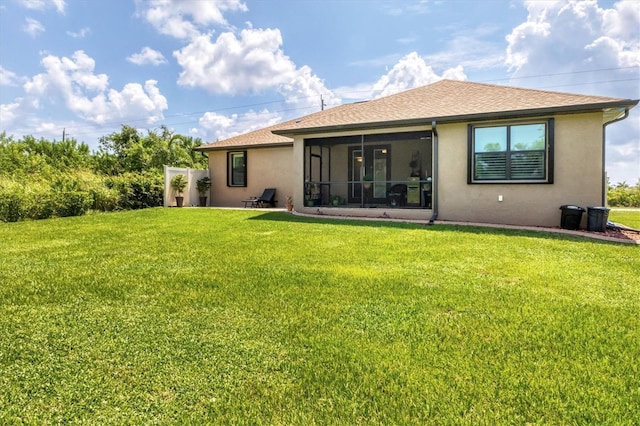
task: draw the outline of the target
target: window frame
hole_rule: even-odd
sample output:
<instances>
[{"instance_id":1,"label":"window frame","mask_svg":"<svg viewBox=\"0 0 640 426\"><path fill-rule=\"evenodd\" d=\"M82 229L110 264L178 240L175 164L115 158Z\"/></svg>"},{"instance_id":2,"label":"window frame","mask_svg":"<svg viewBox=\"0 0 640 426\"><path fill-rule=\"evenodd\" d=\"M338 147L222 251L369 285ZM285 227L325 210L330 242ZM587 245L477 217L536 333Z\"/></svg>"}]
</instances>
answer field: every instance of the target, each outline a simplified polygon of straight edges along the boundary
<instances>
[{"instance_id":1,"label":"window frame","mask_svg":"<svg viewBox=\"0 0 640 426\"><path fill-rule=\"evenodd\" d=\"M247 187L247 151L246 150L242 151L227 151L227 187ZM234 165L234 158L238 155L242 155L243 160L242 169L242 175L243 182L239 183L236 182L236 168Z\"/></svg>"},{"instance_id":2,"label":"window frame","mask_svg":"<svg viewBox=\"0 0 640 426\"><path fill-rule=\"evenodd\" d=\"M467 178L468 184L552 184L554 173L554 118L545 118L547 119L520 121L499 122L476 124L468 124L468 165L467 170L468 174ZM506 147L505 151L495 151L505 154L505 170L507 177L503 178L487 178L483 179L476 176L476 154L478 154L475 149L475 130L481 128L499 128L501 127L506 128ZM536 178L530 177L522 178L514 178L510 177L512 172L511 165L511 158L513 154L524 152L541 152L544 156L544 163L545 169L542 178ZM511 148L511 128L519 126L536 125L545 125L545 145L543 149L535 150L519 150Z\"/></svg>"}]
</instances>

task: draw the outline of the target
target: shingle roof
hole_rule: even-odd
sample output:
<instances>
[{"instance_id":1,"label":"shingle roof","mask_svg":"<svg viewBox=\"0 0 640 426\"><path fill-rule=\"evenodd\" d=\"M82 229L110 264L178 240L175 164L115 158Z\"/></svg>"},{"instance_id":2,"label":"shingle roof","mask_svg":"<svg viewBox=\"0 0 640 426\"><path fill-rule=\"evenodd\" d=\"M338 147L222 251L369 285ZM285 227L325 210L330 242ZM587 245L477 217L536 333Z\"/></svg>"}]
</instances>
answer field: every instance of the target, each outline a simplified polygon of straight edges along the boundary
<instances>
[{"instance_id":1,"label":"shingle roof","mask_svg":"<svg viewBox=\"0 0 640 426\"><path fill-rule=\"evenodd\" d=\"M205 151L214 150L224 148L261 146L263 145L274 146L281 145L291 145L293 141L292 137L282 136L272 132L288 128L302 118L298 118L288 121L257 130L205 145L201 146L196 150ZM327 112L328 111L320 111L306 116L303 118L312 118L317 115L320 115ZM346 104L333 108L332 110L350 107L353 104Z\"/></svg>"},{"instance_id":2,"label":"shingle roof","mask_svg":"<svg viewBox=\"0 0 640 426\"><path fill-rule=\"evenodd\" d=\"M563 112L594 111L610 108L633 107L639 102L628 99L574 94L450 80L442 80L435 83L370 101L343 105L213 144L205 147L244 145L288 143L292 141L287 135L343 129L354 129L425 123L431 124L431 120L444 121L457 121L495 117L505 117Z\"/></svg>"}]
</instances>

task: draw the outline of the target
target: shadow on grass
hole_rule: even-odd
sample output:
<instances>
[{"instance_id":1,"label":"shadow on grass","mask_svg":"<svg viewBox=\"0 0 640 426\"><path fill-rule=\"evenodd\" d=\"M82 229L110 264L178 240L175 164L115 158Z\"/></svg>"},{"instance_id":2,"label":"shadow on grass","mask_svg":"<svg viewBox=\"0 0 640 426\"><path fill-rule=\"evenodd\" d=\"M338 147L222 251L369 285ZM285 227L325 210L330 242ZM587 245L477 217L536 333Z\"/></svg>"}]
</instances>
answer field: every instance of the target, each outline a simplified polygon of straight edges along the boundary
<instances>
[{"instance_id":1,"label":"shadow on grass","mask_svg":"<svg viewBox=\"0 0 640 426\"><path fill-rule=\"evenodd\" d=\"M248 219L251 220L319 224L342 225L379 228L381 227L401 229L421 229L431 231L438 231L455 232L463 234L515 236L544 239L561 240L576 242L611 244L621 244L621 242L592 239L587 235L560 234L545 230L511 229L505 229L470 225L450 224L430 224L394 221L386 221L382 219L339 218L316 216L299 216L284 212L268 212Z\"/></svg>"}]
</instances>

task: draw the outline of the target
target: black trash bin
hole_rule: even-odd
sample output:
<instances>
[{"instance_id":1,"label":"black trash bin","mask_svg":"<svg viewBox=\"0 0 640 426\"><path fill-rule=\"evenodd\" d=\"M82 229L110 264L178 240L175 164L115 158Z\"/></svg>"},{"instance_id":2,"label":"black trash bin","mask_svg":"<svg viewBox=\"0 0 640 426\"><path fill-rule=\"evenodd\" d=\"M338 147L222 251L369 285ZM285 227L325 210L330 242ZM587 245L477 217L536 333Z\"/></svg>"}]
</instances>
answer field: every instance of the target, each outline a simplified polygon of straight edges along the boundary
<instances>
[{"instance_id":1,"label":"black trash bin","mask_svg":"<svg viewBox=\"0 0 640 426\"><path fill-rule=\"evenodd\" d=\"M579 229L582 218L582 214L586 211L581 207L573 205L564 205L559 208L562 210L561 219L561 228L571 230L575 230Z\"/></svg>"},{"instance_id":2,"label":"black trash bin","mask_svg":"<svg viewBox=\"0 0 640 426\"><path fill-rule=\"evenodd\" d=\"M587 207L587 230L590 231L601 232L605 232L608 219L608 216L610 209L603 207Z\"/></svg>"}]
</instances>

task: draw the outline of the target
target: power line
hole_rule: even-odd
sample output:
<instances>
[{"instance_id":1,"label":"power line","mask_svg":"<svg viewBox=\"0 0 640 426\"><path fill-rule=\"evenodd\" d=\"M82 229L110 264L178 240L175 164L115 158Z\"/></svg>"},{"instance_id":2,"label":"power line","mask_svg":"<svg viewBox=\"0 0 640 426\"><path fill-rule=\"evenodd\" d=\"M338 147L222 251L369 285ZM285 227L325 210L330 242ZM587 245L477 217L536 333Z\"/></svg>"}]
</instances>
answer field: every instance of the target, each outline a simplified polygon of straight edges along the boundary
<instances>
[{"instance_id":1,"label":"power line","mask_svg":"<svg viewBox=\"0 0 640 426\"><path fill-rule=\"evenodd\" d=\"M524 76L514 77L509 77L510 80L526 79L531 78L549 77L553 76L568 75L588 73L593 72L612 71L616 71L636 68L640 68L640 66L629 66L627 67L605 68L593 70L570 71L568 72L555 73L535 75ZM482 82L501 81L506 79L491 79L480 81ZM620 81L625 81L624 79ZM584 84L589 84L588 82Z\"/></svg>"},{"instance_id":2,"label":"power line","mask_svg":"<svg viewBox=\"0 0 640 426\"><path fill-rule=\"evenodd\" d=\"M598 82L582 83L575 83L558 85L550 86L546 86L540 87L540 89L551 88L563 87L570 86L578 86L588 84L610 83L617 82L638 81L640 81L640 78L636 78L634 79L629 79L611 80Z\"/></svg>"},{"instance_id":3,"label":"power line","mask_svg":"<svg viewBox=\"0 0 640 426\"><path fill-rule=\"evenodd\" d=\"M306 100L316 97L318 95L311 95L293 98L273 100L218 108L212 111L196 111L179 113L163 116L163 123L157 126L164 125L172 126L198 123L200 119L182 122L172 123L167 119L208 113L215 113L239 109L245 109L260 106L285 103L288 102ZM493 79L478 80L479 82L486 83L500 81L550 77L591 73L610 71L620 71L640 68L640 66L629 66L627 67L617 67L544 74L513 77ZM102 123L98 125L88 124L73 126L67 126L67 128L75 130L75 134L89 134L98 132L102 129L114 128L123 124L121 120ZM559 85L539 87L540 89L570 86L577 86L591 84L596 84L633 81L639 81L640 78L609 80L580 83L572 83ZM353 94L362 93L371 94L371 89L363 90L337 90L331 91L335 94L346 93ZM279 113L314 108L310 105L303 107L268 111L268 113ZM143 118L125 120L128 123L146 122L148 117ZM321 94L321 105L326 105ZM63 141L66 134L66 127L63 131ZM81 129L92 129L88 132L82 131ZM263 114L263 112L259 112L256 114Z\"/></svg>"}]
</instances>

